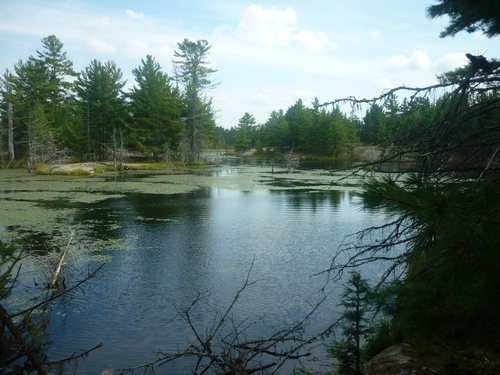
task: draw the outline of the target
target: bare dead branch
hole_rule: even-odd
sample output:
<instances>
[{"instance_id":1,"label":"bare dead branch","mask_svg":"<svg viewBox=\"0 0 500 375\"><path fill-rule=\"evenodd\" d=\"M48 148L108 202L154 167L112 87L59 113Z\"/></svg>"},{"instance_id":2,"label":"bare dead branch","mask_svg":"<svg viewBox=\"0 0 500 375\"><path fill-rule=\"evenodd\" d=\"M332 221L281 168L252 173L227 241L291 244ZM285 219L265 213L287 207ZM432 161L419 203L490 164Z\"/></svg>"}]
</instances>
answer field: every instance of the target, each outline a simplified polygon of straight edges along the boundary
<instances>
[{"instance_id":1,"label":"bare dead branch","mask_svg":"<svg viewBox=\"0 0 500 375\"><path fill-rule=\"evenodd\" d=\"M121 374L132 372L136 370L153 371L154 367L163 365L181 358L195 358L191 373L196 374L214 373L225 374L245 374L264 373L275 374L287 360L297 360L308 357L311 353L309 349L314 346L322 345L323 340L333 332L334 323L319 333L306 337L306 327L311 318L325 300L326 295L315 304L311 305L310 311L302 318L286 328L273 332L269 336L250 340L246 338L246 332L261 319L236 321L232 315L232 312L242 293L258 281L249 279L254 265L254 260L250 266L242 286L237 290L228 307L221 313L216 312L213 320L205 329L204 335L195 325L191 314L194 310L203 308L201 304L206 294L199 293L186 309L177 308L177 316L185 321L192 332L194 340L188 342L185 348L172 353L161 351L157 352L157 359L147 364L121 370Z\"/></svg>"}]
</instances>

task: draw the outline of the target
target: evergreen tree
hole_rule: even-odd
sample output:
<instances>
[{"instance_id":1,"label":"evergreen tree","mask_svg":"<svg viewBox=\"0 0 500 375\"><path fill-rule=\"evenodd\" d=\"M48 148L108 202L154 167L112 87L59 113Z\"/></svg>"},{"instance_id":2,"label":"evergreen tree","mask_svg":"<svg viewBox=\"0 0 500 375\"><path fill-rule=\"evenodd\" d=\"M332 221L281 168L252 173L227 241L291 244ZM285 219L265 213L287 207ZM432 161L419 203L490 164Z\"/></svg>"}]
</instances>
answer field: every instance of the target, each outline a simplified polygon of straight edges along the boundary
<instances>
[{"instance_id":1,"label":"evergreen tree","mask_svg":"<svg viewBox=\"0 0 500 375\"><path fill-rule=\"evenodd\" d=\"M132 118L132 123L130 127L129 141L136 150L156 155L161 152L168 142L170 148L179 143L182 126L180 119L182 103L178 91L171 86L171 79L166 73L162 72L162 67L151 55L147 55L145 60L141 60L142 65L132 70L137 86L133 87L129 95Z\"/></svg>"},{"instance_id":2,"label":"evergreen tree","mask_svg":"<svg viewBox=\"0 0 500 375\"><path fill-rule=\"evenodd\" d=\"M15 162L14 134L13 115L13 107L16 100L14 91L15 79L13 75L7 68L5 72L0 78L0 94L2 98L0 105L0 112L1 128L5 129L6 142L4 142L3 136L0 140L0 152L2 152L2 165L3 163L3 149L2 145L5 143L7 147L8 160L9 164ZM0 135L4 135L0 133Z\"/></svg>"},{"instance_id":3,"label":"evergreen tree","mask_svg":"<svg viewBox=\"0 0 500 375\"><path fill-rule=\"evenodd\" d=\"M9 80L11 89L10 100L13 112L15 147L15 154L19 156L27 154L29 117L35 105L42 105L48 124L52 129L52 135L59 137L59 141L65 141L65 134L71 134L74 127L74 119L71 77L76 75L72 68L72 62L66 58L66 52L63 52L63 45L57 37L51 35L42 39L43 51L37 51L37 57L30 56L26 62L19 60L14 66L14 73ZM68 146L67 142L62 142L61 147Z\"/></svg>"},{"instance_id":4,"label":"evergreen tree","mask_svg":"<svg viewBox=\"0 0 500 375\"><path fill-rule=\"evenodd\" d=\"M358 271L352 271L350 275L349 279L344 287L344 291L341 297L342 301L340 305L345 309L339 320L342 328L342 339L339 341L334 341L327 349L329 357L337 360L336 367L338 375L361 375L361 346L363 338L369 333L370 329L367 314L370 310L373 299L373 293L366 280L363 279Z\"/></svg>"},{"instance_id":5,"label":"evergreen tree","mask_svg":"<svg viewBox=\"0 0 500 375\"><path fill-rule=\"evenodd\" d=\"M14 132L13 136L14 140L15 155L19 158L27 155L28 135L28 125L30 121L30 115L32 110L37 103L46 106L48 99L46 72L44 68L39 61L29 60L25 62L19 60L14 66L14 75L13 106Z\"/></svg>"},{"instance_id":6,"label":"evergreen tree","mask_svg":"<svg viewBox=\"0 0 500 375\"><path fill-rule=\"evenodd\" d=\"M29 59L37 65L41 66L45 73L46 79L43 90L47 96L43 101L48 103L47 115L49 116L49 122L56 123L60 123L68 117L66 112L71 96L72 83L67 80L78 75L73 69L73 64L66 56L66 52L63 52L63 44L54 34L42 39L42 45L45 49L37 52L37 57L31 56Z\"/></svg>"},{"instance_id":7,"label":"evergreen tree","mask_svg":"<svg viewBox=\"0 0 500 375\"><path fill-rule=\"evenodd\" d=\"M299 148L302 146L301 141L305 140L300 134L307 134L307 129L311 126L312 122L312 118L311 113L309 109L305 107L301 99L298 99L295 104L288 108L285 114L285 118L288 124L288 143L294 147Z\"/></svg>"},{"instance_id":8,"label":"evergreen tree","mask_svg":"<svg viewBox=\"0 0 500 375\"><path fill-rule=\"evenodd\" d=\"M184 142L188 151L188 161L191 162L198 158L204 142L211 136L215 128L214 113L211 99L207 98L205 94L206 90L213 88L214 84L210 79L210 75L218 71L210 67L210 63L208 57L211 47L206 40L199 40L195 42L185 39L180 43L178 43L178 51L173 52L176 59L173 61L175 72L175 77L178 83L182 84L184 88L184 99L186 107L186 111L184 114L186 127L184 135Z\"/></svg>"},{"instance_id":9,"label":"evergreen tree","mask_svg":"<svg viewBox=\"0 0 500 375\"><path fill-rule=\"evenodd\" d=\"M93 155L100 160L107 159L108 149L113 143L113 134L116 134L116 130L123 129L127 116L127 110L122 89L126 82L122 78L122 73L115 63L111 61L103 63L94 59L81 73L75 84L80 112L83 117L81 132L86 137L86 145L85 149L88 159Z\"/></svg>"},{"instance_id":10,"label":"evergreen tree","mask_svg":"<svg viewBox=\"0 0 500 375\"><path fill-rule=\"evenodd\" d=\"M484 32L489 38L500 34L500 8L497 0L438 0L438 4L427 7L427 13L430 18L435 18L443 16L448 16L450 20L448 25L440 35L441 37L454 36L461 31L465 31L471 33L478 31Z\"/></svg>"},{"instance_id":11,"label":"evergreen tree","mask_svg":"<svg viewBox=\"0 0 500 375\"><path fill-rule=\"evenodd\" d=\"M283 152L283 149L288 146L292 146L288 142L289 137L288 136L289 130L288 123L286 120L282 110L277 111L272 111L268 120L265 125L267 133L267 144L271 147L275 147L277 152Z\"/></svg>"},{"instance_id":12,"label":"evergreen tree","mask_svg":"<svg viewBox=\"0 0 500 375\"><path fill-rule=\"evenodd\" d=\"M497 72L456 78L442 84L453 89L434 102L428 99L429 89L422 89L423 94L403 103L401 124L407 128L384 149L384 158L376 165L382 167L384 162L406 158L412 160L407 174L369 180L362 195L365 208L384 211L390 221L362 232L360 237L365 238L377 231L388 231L377 241L354 246L349 257L348 267L357 267L369 260L391 261L386 276L397 270L403 282L395 290L391 315L393 327L404 327L402 339L412 344L432 343L470 347L491 347L500 333L496 323L500 318L500 300L493 291L499 288L500 261L497 249L500 241L500 212L497 208L500 195L498 184L499 176L500 104Z\"/></svg>"},{"instance_id":13,"label":"evergreen tree","mask_svg":"<svg viewBox=\"0 0 500 375\"><path fill-rule=\"evenodd\" d=\"M307 147L306 150L314 153L325 154L329 151L329 146L328 135L330 128L331 120L331 114L326 112L326 108L320 108L318 97L314 99L312 111L312 126L308 130L306 137L307 141L306 142Z\"/></svg>"},{"instance_id":14,"label":"evergreen tree","mask_svg":"<svg viewBox=\"0 0 500 375\"><path fill-rule=\"evenodd\" d=\"M328 142L331 154L336 158L338 157L343 150L344 146L347 142L347 132L346 121L345 117L340 110L340 108L336 107L333 112L328 133Z\"/></svg>"},{"instance_id":15,"label":"evergreen tree","mask_svg":"<svg viewBox=\"0 0 500 375\"><path fill-rule=\"evenodd\" d=\"M247 111L239 121L237 130L237 134L234 145L234 150L237 152L243 152L252 148L253 144L252 135L256 122L255 118L250 114Z\"/></svg>"},{"instance_id":16,"label":"evergreen tree","mask_svg":"<svg viewBox=\"0 0 500 375\"><path fill-rule=\"evenodd\" d=\"M77 75L73 68L73 63L67 58L66 54L63 50L63 44L55 35L51 35L42 39L42 44L43 50L37 52L37 57L30 56L29 60L42 67L45 77L43 88L41 91L44 96L39 102L44 103L43 107L46 115L49 126L53 129L53 134L58 136L61 142L61 147L78 147L74 141L75 125L73 90L73 84L70 80Z\"/></svg>"}]
</instances>

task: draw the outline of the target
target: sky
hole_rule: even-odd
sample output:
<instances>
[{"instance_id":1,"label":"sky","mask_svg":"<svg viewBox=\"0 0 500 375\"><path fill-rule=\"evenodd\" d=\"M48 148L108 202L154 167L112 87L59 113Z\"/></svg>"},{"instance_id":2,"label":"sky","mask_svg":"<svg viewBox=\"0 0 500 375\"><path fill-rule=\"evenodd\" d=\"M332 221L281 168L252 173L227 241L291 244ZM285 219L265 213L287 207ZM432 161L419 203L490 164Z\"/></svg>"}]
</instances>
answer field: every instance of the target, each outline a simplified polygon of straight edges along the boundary
<instances>
[{"instance_id":1,"label":"sky","mask_svg":"<svg viewBox=\"0 0 500 375\"><path fill-rule=\"evenodd\" d=\"M193 41L206 40L211 46L209 57L212 67L218 70L210 78L219 85L206 93L213 99L217 125L226 128L236 127L246 111L254 116L258 124L264 124L273 110L286 110L300 99L309 107L316 97L321 104L345 97L370 98L378 96L389 89L400 86L421 87L436 83L436 75L467 64L465 53L500 59L500 43L479 33L473 34L461 33L454 37L440 38L439 34L448 23L447 16L432 20L426 16L426 8L436 0L287 0L230 0L0 0L0 74L42 49L41 39L54 34L63 44L68 58L77 72L84 70L92 60L113 61L122 71L129 90L134 84L132 69L139 67L148 54L153 56L167 74L173 75L172 62L179 43L186 39Z\"/></svg>"}]
</instances>

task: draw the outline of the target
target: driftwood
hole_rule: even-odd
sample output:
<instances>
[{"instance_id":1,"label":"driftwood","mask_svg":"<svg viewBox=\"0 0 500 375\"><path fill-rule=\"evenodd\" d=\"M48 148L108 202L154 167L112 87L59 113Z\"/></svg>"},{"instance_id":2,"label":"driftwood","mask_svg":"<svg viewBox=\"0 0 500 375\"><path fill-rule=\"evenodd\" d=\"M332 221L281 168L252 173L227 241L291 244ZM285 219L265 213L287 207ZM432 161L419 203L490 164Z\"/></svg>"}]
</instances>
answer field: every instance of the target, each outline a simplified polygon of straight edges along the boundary
<instances>
[{"instance_id":1,"label":"driftwood","mask_svg":"<svg viewBox=\"0 0 500 375\"><path fill-rule=\"evenodd\" d=\"M58 264L55 271L54 272L53 276L52 281L49 286L49 290L57 287L58 285L59 275L61 271L67 252L71 243L72 238L74 234L74 231L71 231L68 240L61 253L59 259Z\"/></svg>"}]
</instances>

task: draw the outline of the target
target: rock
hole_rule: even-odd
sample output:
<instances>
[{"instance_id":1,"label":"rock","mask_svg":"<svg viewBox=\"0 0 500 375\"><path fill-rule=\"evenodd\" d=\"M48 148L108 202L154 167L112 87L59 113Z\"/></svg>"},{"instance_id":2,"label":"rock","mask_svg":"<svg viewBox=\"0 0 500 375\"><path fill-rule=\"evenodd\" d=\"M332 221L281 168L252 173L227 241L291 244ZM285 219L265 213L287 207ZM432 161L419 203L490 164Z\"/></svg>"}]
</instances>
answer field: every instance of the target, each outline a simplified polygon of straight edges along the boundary
<instances>
[{"instance_id":1,"label":"rock","mask_svg":"<svg viewBox=\"0 0 500 375\"><path fill-rule=\"evenodd\" d=\"M364 375L409 375L434 374L438 374L438 364L437 359L429 355L422 354L407 344L397 344L391 346L384 350L362 366L362 371Z\"/></svg>"}]
</instances>

